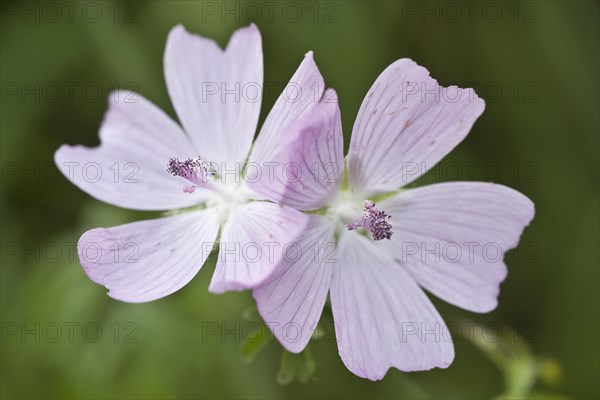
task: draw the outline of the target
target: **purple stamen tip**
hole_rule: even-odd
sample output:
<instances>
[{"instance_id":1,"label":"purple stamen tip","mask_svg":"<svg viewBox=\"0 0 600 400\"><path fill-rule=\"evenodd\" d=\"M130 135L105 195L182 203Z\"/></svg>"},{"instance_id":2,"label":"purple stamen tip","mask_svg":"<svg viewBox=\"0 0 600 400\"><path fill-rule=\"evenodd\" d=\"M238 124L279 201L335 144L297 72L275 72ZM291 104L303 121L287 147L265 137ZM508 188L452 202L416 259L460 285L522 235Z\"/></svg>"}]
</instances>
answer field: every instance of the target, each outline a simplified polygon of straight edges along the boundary
<instances>
[{"instance_id":1,"label":"purple stamen tip","mask_svg":"<svg viewBox=\"0 0 600 400\"><path fill-rule=\"evenodd\" d=\"M390 240L393 233L392 229L392 225L388 222L391 218L391 216L384 212L377 209L372 201L367 200L365 203L362 220L359 222L352 222L347 225L347 230L354 230L361 226L371 232L374 240L379 240L386 239Z\"/></svg>"},{"instance_id":2,"label":"purple stamen tip","mask_svg":"<svg viewBox=\"0 0 600 400\"><path fill-rule=\"evenodd\" d=\"M192 178L195 173L195 169L199 166L197 159L188 159L181 161L177 158L171 158L168 163L167 172L175 176L179 176L188 179Z\"/></svg>"},{"instance_id":3,"label":"purple stamen tip","mask_svg":"<svg viewBox=\"0 0 600 400\"><path fill-rule=\"evenodd\" d=\"M211 163L202 161L200 157L191 159L191 158L181 161L177 158L171 158L168 163L167 172L175 176L183 177L195 185L195 186L185 186L183 191L190 194L194 191L196 186L205 186L209 181L209 177L213 176L217 173Z\"/></svg>"}]
</instances>

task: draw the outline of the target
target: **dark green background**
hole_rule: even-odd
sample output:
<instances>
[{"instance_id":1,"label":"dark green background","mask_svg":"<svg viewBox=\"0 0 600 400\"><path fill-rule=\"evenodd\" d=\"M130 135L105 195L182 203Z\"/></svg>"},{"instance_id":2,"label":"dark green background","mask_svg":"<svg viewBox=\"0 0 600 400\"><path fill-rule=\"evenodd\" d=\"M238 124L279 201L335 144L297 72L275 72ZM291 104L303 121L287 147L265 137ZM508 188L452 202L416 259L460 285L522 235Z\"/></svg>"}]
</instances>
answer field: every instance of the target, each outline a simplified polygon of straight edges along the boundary
<instances>
[{"instance_id":1,"label":"dark green background","mask_svg":"<svg viewBox=\"0 0 600 400\"><path fill-rule=\"evenodd\" d=\"M493 397L506 389L500 370L469 340L457 338L455 363L448 369L408 375L392 369L383 382L373 383L353 376L340 361L335 344L329 340L311 346L318 368L312 383L281 386L276 381L282 349L272 342L249 365L240 358L240 344L231 334L222 341L218 335L203 340L202 330L205 323L227 324L228 330L245 321L242 314L254 304L249 293L211 295L206 291L214 263L209 263L186 288L167 298L140 306L113 301L84 275L77 259L65 243L75 242L86 229L153 217L157 214L127 211L96 201L59 176L51 166L54 151L63 143L95 145L109 89L132 87L174 116L163 79L162 60L167 32L176 24L225 44L234 28L248 24L255 13L241 3L210 2L218 8L239 9L239 14L207 15L199 1L119 3L116 23L114 2L98 2L82 16L86 2L79 2L72 15L61 5L62 18L53 23L55 12L36 2L2 2L1 50L2 236L1 303L3 334L1 345L1 394L3 398L240 398ZM256 22L262 33L265 58L265 81L272 83L275 93L264 97L261 122L306 51L312 50L325 79L339 91L347 147L353 121L365 93L379 73L394 60L406 56L427 67L442 84L472 85L487 102L487 108L467 139L423 183L451 179L494 180L527 194L536 203L536 217L523 236L521 251L508 254L509 275L502 288L498 310L486 315L473 314L435 301L448 323L460 323L467 320L500 325L505 339L511 340L510 327L522 333L533 356L551 358L559 364L563 378L550 379L555 385L537 382L536 390L580 398L599 398L599 116L599 3L595 1L491 2L476 4L471 21L464 2L456 2L462 15L456 22L454 11L441 2L358 1L316 2L301 2L302 15L296 23L295 7L278 1L271 19L264 2L257 2L264 13ZM40 342L32 335L7 335L7 330L25 323L30 329L40 323ZM81 335L85 323L99 323L103 334L95 344ZM128 321L137 325L136 344L124 341ZM54 322L62 327L62 337L53 344L54 331L48 331ZM422 15L408 12L425 6L439 13ZM65 324L78 322L72 342ZM468 162L475 163L475 176L468 176ZM24 167L39 172L20 175ZM98 6L102 13L97 23L94 11ZM7 251L8 246L17 246L17 255ZM94 89L100 87L103 93L97 98ZM56 100L56 86L63 94ZM74 85L72 98L67 85Z\"/></svg>"}]
</instances>

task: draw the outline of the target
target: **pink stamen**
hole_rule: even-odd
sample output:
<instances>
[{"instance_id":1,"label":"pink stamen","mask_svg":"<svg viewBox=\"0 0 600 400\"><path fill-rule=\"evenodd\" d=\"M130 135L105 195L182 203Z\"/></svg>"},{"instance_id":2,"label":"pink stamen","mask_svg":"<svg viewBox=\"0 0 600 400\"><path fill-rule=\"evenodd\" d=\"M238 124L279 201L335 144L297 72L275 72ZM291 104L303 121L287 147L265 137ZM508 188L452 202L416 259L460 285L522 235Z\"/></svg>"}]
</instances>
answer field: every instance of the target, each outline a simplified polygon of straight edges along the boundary
<instances>
[{"instance_id":1,"label":"pink stamen","mask_svg":"<svg viewBox=\"0 0 600 400\"><path fill-rule=\"evenodd\" d=\"M374 240L379 240L386 239L390 240L393 233L392 229L392 225L388 222L391 218L391 216L384 212L377 209L372 201L366 200L364 208L363 215L361 220L352 222L347 225L347 230L354 230L360 227L367 229L372 235Z\"/></svg>"},{"instance_id":2,"label":"pink stamen","mask_svg":"<svg viewBox=\"0 0 600 400\"><path fill-rule=\"evenodd\" d=\"M186 185L183 189L184 193L193 193L196 187L206 187L210 182L210 177L214 176L216 172L211 163L202 161L200 157L191 159L191 158L181 161L177 158L171 158L168 163L167 172L175 176L183 177L192 183L194 185Z\"/></svg>"}]
</instances>

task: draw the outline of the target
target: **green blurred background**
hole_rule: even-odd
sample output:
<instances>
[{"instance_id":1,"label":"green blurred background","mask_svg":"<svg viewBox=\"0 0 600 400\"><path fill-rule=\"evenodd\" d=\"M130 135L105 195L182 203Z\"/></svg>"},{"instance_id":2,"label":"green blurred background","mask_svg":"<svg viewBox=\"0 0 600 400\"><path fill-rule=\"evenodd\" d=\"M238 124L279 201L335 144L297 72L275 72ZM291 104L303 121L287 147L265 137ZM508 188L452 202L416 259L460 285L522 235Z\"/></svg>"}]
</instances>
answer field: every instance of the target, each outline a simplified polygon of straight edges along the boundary
<instances>
[{"instance_id":1,"label":"green blurred background","mask_svg":"<svg viewBox=\"0 0 600 400\"><path fill-rule=\"evenodd\" d=\"M6 398L488 398L507 392L517 396L599 398L599 85L599 5L598 1L480 2L391 1L225 2L161 1L135 2L3 2L1 6L1 157L2 161L1 396ZM330 335L310 346L314 362L306 356L293 360L300 370L296 380L282 385L294 373L290 363L280 372L282 349L277 343L267 343L259 353L257 343L243 343L257 320L249 292L213 296L206 291L214 262L210 262L187 287L167 298L138 306L114 301L84 275L72 246L86 229L154 217L158 214L121 210L93 199L62 178L51 165L54 151L63 143L95 145L109 90L117 88L135 89L174 116L163 79L162 60L167 31L176 24L225 44L233 30L254 20L262 32L265 61L265 80L273 89L263 100L261 121L308 49L313 51L324 78L339 91L347 147L353 119L366 92L379 73L394 60L407 56L426 66L441 83L471 86L487 101L487 108L467 139L419 184L450 180L492 180L522 191L536 203L536 217L523 236L521 248L508 254L509 276L502 286L499 308L487 315L471 314L434 299L446 321L466 328L467 321L490 330L485 337L492 338L497 327L503 336L497 340L484 340L463 330L456 342L456 358L450 369L408 374L392 369L382 382L373 383L353 376L342 364ZM218 334L206 334L217 326Z\"/></svg>"}]
</instances>

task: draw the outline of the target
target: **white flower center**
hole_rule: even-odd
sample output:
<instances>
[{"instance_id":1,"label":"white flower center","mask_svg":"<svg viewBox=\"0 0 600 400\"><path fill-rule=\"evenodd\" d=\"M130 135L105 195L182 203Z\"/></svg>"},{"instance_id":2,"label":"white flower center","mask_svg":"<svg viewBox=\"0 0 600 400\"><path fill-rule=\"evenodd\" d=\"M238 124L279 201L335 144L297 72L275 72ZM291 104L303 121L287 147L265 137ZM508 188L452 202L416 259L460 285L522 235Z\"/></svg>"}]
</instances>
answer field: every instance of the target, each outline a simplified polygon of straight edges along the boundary
<instances>
[{"instance_id":1,"label":"white flower center","mask_svg":"<svg viewBox=\"0 0 600 400\"><path fill-rule=\"evenodd\" d=\"M234 210L251 199L249 190L243 183L243 179L240 173L235 173L228 171L221 175L212 163L203 161L200 157L181 161L175 157L169 160L167 171L172 175L186 179L192 185L184 185L183 192L191 194L195 192L197 188L206 189L211 193L205 204L207 208L213 209L218 214L220 222L225 222Z\"/></svg>"},{"instance_id":2,"label":"white flower center","mask_svg":"<svg viewBox=\"0 0 600 400\"><path fill-rule=\"evenodd\" d=\"M246 186L241 183L241 177L235 181L231 175L230 182L222 182L218 181L214 183L214 188L213 195L206 201L206 207L213 209L218 213L220 222L225 222L236 209L250 200L250 193Z\"/></svg>"},{"instance_id":3,"label":"white flower center","mask_svg":"<svg viewBox=\"0 0 600 400\"><path fill-rule=\"evenodd\" d=\"M334 198L327 209L326 216L345 227L352 220L361 215L364 201L358 198L352 193L349 191L345 190L340 192L336 198Z\"/></svg>"},{"instance_id":4,"label":"white flower center","mask_svg":"<svg viewBox=\"0 0 600 400\"><path fill-rule=\"evenodd\" d=\"M338 225L338 232L342 230L342 226L349 231L360 230L365 230L371 233L373 240L391 239L392 233L391 216L376 207L376 204L369 200L362 200L352 193L347 191L342 191L338 197L331 204L326 214L330 218Z\"/></svg>"}]
</instances>

